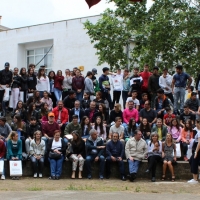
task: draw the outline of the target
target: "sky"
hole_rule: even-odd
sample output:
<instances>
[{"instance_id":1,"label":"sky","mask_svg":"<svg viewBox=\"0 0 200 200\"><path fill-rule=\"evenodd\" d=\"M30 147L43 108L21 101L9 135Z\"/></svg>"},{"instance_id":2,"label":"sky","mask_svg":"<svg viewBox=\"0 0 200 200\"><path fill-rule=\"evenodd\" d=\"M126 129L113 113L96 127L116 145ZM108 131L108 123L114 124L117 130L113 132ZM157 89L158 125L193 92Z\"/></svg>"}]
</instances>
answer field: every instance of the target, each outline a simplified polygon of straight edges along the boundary
<instances>
[{"instance_id":1,"label":"sky","mask_svg":"<svg viewBox=\"0 0 200 200\"><path fill-rule=\"evenodd\" d=\"M83 0L0 0L0 16L2 16L1 25L11 28L14 28L28 26L45 23L64 20L76 18L101 14L106 8L114 9L114 3L106 3L106 0L103 0L98 4L89 9L87 3ZM152 1L148 0L148 5L151 5Z\"/></svg>"}]
</instances>

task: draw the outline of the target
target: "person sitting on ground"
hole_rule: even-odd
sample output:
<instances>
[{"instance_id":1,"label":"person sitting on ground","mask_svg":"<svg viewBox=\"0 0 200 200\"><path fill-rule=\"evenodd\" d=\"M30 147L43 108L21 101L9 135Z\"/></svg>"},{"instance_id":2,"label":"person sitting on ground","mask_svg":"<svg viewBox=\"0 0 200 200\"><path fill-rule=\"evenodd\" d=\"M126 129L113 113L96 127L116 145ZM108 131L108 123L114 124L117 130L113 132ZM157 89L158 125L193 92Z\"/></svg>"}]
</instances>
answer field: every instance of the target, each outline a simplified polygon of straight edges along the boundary
<instances>
[{"instance_id":1,"label":"person sitting on ground","mask_svg":"<svg viewBox=\"0 0 200 200\"><path fill-rule=\"evenodd\" d=\"M171 179L173 183L175 180L174 169L172 163L174 161L176 161L176 146L174 142L173 141L172 135L169 133L166 134L166 138L165 142L162 143L162 150L163 166L163 170L162 181L166 180L165 179L165 176L167 167L168 167L171 173L172 178ZM174 152L174 156L173 154Z\"/></svg>"},{"instance_id":2,"label":"person sitting on ground","mask_svg":"<svg viewBox=\"0 0 200 200\"><path fill-rule=\"evenodd\" d=\"M96 103L93 101L91 101L90 106L90 108L85 110L85 116L89 117L91 123L94 123L95 121L95 117L98 112L98 110L96 108Z\"/></svg>"},{"instance_id":3,"label":"person sitting on ground","mask_svg":"<svg viewBox=\"0 0 200 200\"><path fill-rule=\"evenodd\" d=\"M160 118L158 118L156 122L156 126L154 126L151 130L151 132L157 132L159 136L159 139L162 141L164 141L167 133L168 132L167 127L162 124L162 119Z\"/></svg>"},{"instance_id":4,"label":"person sitting on ground","mask_svg":"<svg viewBox=\"0 0 200 200\"><path fill-rule=\"evenodd\" d=\"M41 106L41 108L38 112L38 118L41 124L48 121L48 115L49 111L48 108L48 104L46 103L42 103Z\"/></svg>"},{"instance_id":5,"label":"person sitting on ground","mask_svg":"<svg viewBox=\"0 0 200 200\"><path fill-rule=\"evenodd\" d=\"M124 146L119 140L119 134L115 132L112 135L112 140L107 143L106 146L106 178L109 179L110 177L111 172L110 167L111 169L111 162L117 162L119 166L120 176L121 180L124 181L126 180L125 176L125 172L123 159L124 155Z\"/></svg>"},{"instance_id":6,"label":"person sitting on ground","mask_svg":"<svg viewBox=\"0 0 200 200\"><path fill-rule=\"evenodd\" d=\"M135 180L139 167L140 164L143 158L144 159L146 157L147 151L147 146L146 142L142 139L142 134L140 130L136 130L135 133L134 137L130 138L127 142L125 146L125 151L126 159L128 160L129 166L129 174L130 172L129 178L131 182L134 180Z\"/></svg>"},{"instance_id":7,"label":"person sitting on ground","mask_svg":"<svg viewBox=\"0 0 200 200\"><path fill-rule=\"evenodd\" d=\"M108 142L112 139L113 135L113 133L118 133L119 137L119 139L122 143L123 145L125 144L124 139L124 127L122 125L122 119L120 117L116 117L115 120L115 124L110 127L109 134L109 140Z\"/></svg>"},{"instance_id":8,"label":"person sitting on ground","mask_svg":"<svg viewBox=\"0 0 200 200\"><path fill-rule=\"evenodd\" d=\"M137 91L133 90L132 93L132 97L128 97L126 101L126 108L129 108L129 102L132 100L134 103L134 108L138 110L139 110L140 103L138 99L136 98L137 96Z\"/></svg>"},{"instance_id":9,"label":"person sitting on ground","mask_svg":"<svg viewBox=\"0 0 200 200\"><path fill-rule=\"evenodd\" d=\"M101 137L103 141L106 141L107 137L106 128L105 124L103 122L101 117L97 116L94 124L92 127L92 128L96 130L98 134L98 137Z\"/></svg>"},{"instance_id":10,"label":"person sitting on ground","mask_svg":"<svg viewBox=\"0 0 200 200\"><path fill-rule=\"evenodd\" d=\"M136 123L134 118L131 118L129 122L129 124L125 129L125 135L124 133L125 142L127 142L130 138L134 137L135 132L137 128Z\"/></svg>"},{"instance_id":11,"label":"person sitting on ground","mask_svg":"<svg viewBox=\"0 0 200 200\"><path fill-rule=\"evenodd\" d=\"M95 120L97 116L100 116L103 122L103 123L107 125L109 122L109 114L107 110L106 109L105 105L103 104L99 104L99 108L97 113L95 115Z\"/></svg>"},{"instance_id":12,"label":"person sitting on ground","mask_svg":"<svg viewBox=\"0 0 200 200\"><path fill-rule=\"evenodd\" d=\"M191 120L186 120L184 128L183 127L181 133L182 149L184 157L184 161L188 161L187 154L188 149L188 145L189 145L195 140L193 139L194 135L192 125Z\"/></svg>"},{"instance_id":13,"label":"person sitting on ground","mask_svg":"<svg viewBox=\"0 0 200 200\"><path fill-rule=\"evenodd\" d=\"M105 147L103 143L103 140L99 137L97 132L95 129L91 129L90 132L90 137L87 139L86 144L86 158L85 163L87 171L87 178L90 179L92 178L91 163L95 161L96 162L100 161L99 174L99 178L102 180L104 177L104 172L105 160L104 153Z\"/></svg>"},{"instance_id":14,"label":"person sitting on ground","mask_svg":"<svg viewBox=\"0 0 200 200\"><path fill-rule=\"evenodd\" d=\"M156 111L151 108L150 106L150 102L148 99L146 102L145 100L144 107L144 108L140 110L140 122L142 122L142 119L145 118L146 118L151 127L154 125L152 124L155 124L157 119L157 115Z\"/></svg>"},{"instance_id":15,"label":"person sitting on ground","mask_svg":"<svg viewBox=\"0 0 200 200\"><path fill-rule=\"evenodd\" d=\"M169 133L171 134L173 139L175 143L179 143L181 140L181 134L182 128L181 128L177 119L177 118L173 119L172 120L170 126L168 128L168 133Z\"/></svg>"},{"instance_id":16,"label":"person sitting on ground","mask_svg":"<svg viewBox=\"0 0 200 200\"><path fill-rule=\"evenodd\" d=\"M81 109L83 109L84 110L89 108L90 106L90 102L91 102L90 98L90 94L86 92L84 92L83 97L83 98L80 103L81 105Z\"/></svg>"},{"instance_id":17,"label":"person sitting on ground","mask_svg":"<svg viewBox=\"0 0 200 200\"><path fill-rule=\"evenodd\" d=\"M41 126L37 122L35 117L31 117L30 122L27 126L27 132L26 130L27 136L26 134L27 138L25 141L25 146L27 154L29 154L30 148L30 144L34 137L34 133L37 131L41 131Z\"/></svg>"},{"instance_id":18,"label":"person sitting on ground","mask_svg":"<svg viewBox=\"0 0 200 200\"><path fill-rule=\"evenodd\" d=\"M69 155L69 157L72 162L72 173L71 178L74 179L75 179L75 173L77 169L77 165L79 167L79 171L78 178L81 179L82 179L82 173L84 165L85 153L85 142L75 130L72 134L73 138L71 144L72 150L72 154Z\"/></svg>"},{"instance_id":19,"label":"person sitting on ground","mask_svg":"<svg viewBox=\"0 0 200 200\"><path fill-rule=\"evenodd\" d=\"M30 103L27 114L27 121L25 122L29 123L30 122L30 118L33 116L36 118L37 122L40 122L39 117L38 111L36 109L36 105L34 103Z\"/></svg>"},{"instance_id":20,"label":"person sitting on ground","mask_svg":"<svg viewBox=\"0 0 200 200\"><path fill-rule=\"evenodd\" d=\"M18 133L14 131L10 131L12 132L10 133L7 141L7 160L22 160L22 142L19 138L18 140ZM15 180L19 180L19 177L16 177L16 176L11 179Z\"/></svg>"},{"instance_id":21,"label":"person sitting on ground","mask_svg":"<svg viewBox=\"0 0 200 200\"><path fill-rule=\"evenodd\" d=\"M148 144L149 139L150 141L151 127L146 118L143 118L143 119L139 127L138 128L142 133L142 137Z\"/></svg>"},{"instance_id":22,"label":"person sitting on ground","mask_svg":"<svg viewBox=\"0 0 200 200\"><path fill-rule=\"evenodd\" d=\"M184 126L184 125L186 121L186 120L190 119L193 125L194 125L195 117L196 116L192 114L192 111L191 113L188 105L184 105L184 109L183 113L180 114L180 124L183 128Z\"/></svg>"},{"instance_id":23,"label":"person sitting on ground","mask_svg":"<svg viewBox=\"0 0 200 200\"><path fill-rule=\"evenodd\" d=\"M152 177L151 181L154 182L155 182L156 169L157 165L162 159L162 143L163 142L159 141L159 137L157 133L156 132L152 132L150 137L150 141L148 143L148 167L146 171L144 172L148 173L151 172Z\"/></svg>"},{"instance_id":24,"label":"person sitting on ground","mask_svg":"<svg viewBox=\"0 0 200 200\"><path fill-rule=\"evenodd\" d=\"M96 104L96 109L98 110L100 102L101 104L105 104L103 99L102 98L102 93L99 91L97 91L96 94L96 98L93 100Z\"/></svg>"},{"instance_id":25,"label":"person sitting on ground","mask_svg":"<svg viewBox=\"0 0 200 200\"><path fill-rule=\"evenodd\" d=\"M50 163L51 175L49 178L51 180L59 180L61 175L62 171L63 162L65 157L66 151L66 144L62 138L60 137L61 133L60 130L55 130L54 133L54 137L50 139L49 139L48 143L47 150L48 159Z\"/></svg>"},{"instance_id":26,"label":"person sitting on ground","mask_svg":"<svg viewBox=\"0 0 200 200\"><path fill-rule=\"evenodd\" d=\"M126 108L123 112L123 123L124 121L123 125L124 127L128 126L129 122L131 118L134 118L136 122L137 123L139 119L139 115L138 110L134 108L134 104L133 100L130 100L128 103L128 108Z\"/></svg>"},{"instance_id":27,"label":"person sitting on ground","mask_svg":"<svg viewBox=\"0 0 200 200\"><path fill-rule=\"evenodd\" d=\"M172 115L172 111L170 107L166 107L166 109L165 107L166 113L163 118L163 125L168 126L170 126L172 119L176 118L176 117L173 113Z\"/></svg>"},{"instance_id":28,"label":"person sitting on ground","mask_svg":"<svg viewBox=\"0 0 200 200\"><path fill-rule=\"evenodd\" d=\"M71 109L74 108L74 104L76 100L76 95L75 91L71 90L70 92L69 90L69 95L64 98L63 103L65 108L69 110L68 111L69 113Z\"/></svg>"},{"instance_id":29,"label":"person sitting on ground","mask_svg":"<svg viewBox=\"0 0 200 200\"><path fill-rule=\"evenodd\" d=\"M5 157L6 153L6 147L4 141L0 139L0 161L4 162ZM1 180L5 180L5 167L3 167L2 175L1 176Z\"/></svg>"},{"instance_id":30,"label":"person sitting on ground","mask_svg":"<svg viewBox=\"0 0 200 200\"><path fill-rule=\"evenodd\" d=\"M81 121L81 126L82 134L81 135L82 139L86 140L89 136L89 131L91 130L91 126L89 118L86 116L84 116Z\"/></svg>"},{"instance_id":31,"label":"person sitting on ground","mask_svg":"<svg viewBox=\"0 0 200 200\"><path fill-rule=\"evenodd\" d=\"M9 135L12 130L10 126L6 121L6 118L4 117L0 117L0 139L4 141L4 143L7 139Z\"/></svg>"},{"instance_id":32,"label":"person sitting on ground","mask_svg":"<svg viewBox=\"0 0 200 200\"><path fill-rule=\"evenodd\" d=\"M80 101L76 100L74 104L74 108L71 109L69 113L69 122L73 121L72 120L72 116L75 115L79 116L78 117L78 123L80 123L82 118L83 118L84 115L85 117L85 113L84 108L83 110L80 106Z\"/></svg>"},{"instance_id":33,"label":"person sitting on ground","mask_svg":"<svg viewBox=\"0 0 200 200\"><path fill-rule=\"evenodd\" d=\"M43 94L43 98L41 99L41 103L47 103L48 105L49 112L50 111L52 111L53 107L53 102L51 98L50 99L49 95L47 91L44 91Z\"/></svg>"},{"instance_id":34,"label":"person sitting on ground","mask_svg":"<svg viewBox=\"0 0 200 200\"><path fill-rule=\"evenodd\" d=\"M109 120L109 124L113 125L115 122L115 118L117 117L121 117L119 118L123 119L123 114L121 110L121 104L118 103L114 105L114 108L115 109L111 110Z\"/></svg>"},{"instance_id":35,"label":"person sitting on ground","mask_svg":"<svg viewBox=\"0 0 200 200\"><path fill-rule=\"evenodd\" d=\"M35 103L36 107L36 110L39 111L41 107L42 102L41 101L40 92L36 90L34 93L33 97L33 101L32 102ZM29 104L27 104L28 108L30 103L31 103L31 100ZM32 98L31 96L30 98Z\"/></svg>"},{"instance_id":36,"label":"person sitting on ground","mask_svg":"<svg viewBox=\"0 0 200 200\"><path fill-rule=\"evenodd\" d=\"M38 131L34 132L33 138L30 143L30 149L29 153L31 156L30 158L32 163L33 173L33 177L36 178L38 177L38 171L39 173L39 178L42 178L43 174L44 159L45 149L45 143L42 139L41 141L42 135L41 131L37 130Z\"/></svg>"},{"instance_id":37,"label":"person sitting on ground","mask_svg":"<svg viewBox=\"0 0 200 200\"><path fill-rule=\"evenodd\" d=\"M144 107L145 102L148 100L148 94L147 93L143 93L142 95L142 99L140 101L140 105L139 110L143 109Z\"/></svg>"}]
</instances>

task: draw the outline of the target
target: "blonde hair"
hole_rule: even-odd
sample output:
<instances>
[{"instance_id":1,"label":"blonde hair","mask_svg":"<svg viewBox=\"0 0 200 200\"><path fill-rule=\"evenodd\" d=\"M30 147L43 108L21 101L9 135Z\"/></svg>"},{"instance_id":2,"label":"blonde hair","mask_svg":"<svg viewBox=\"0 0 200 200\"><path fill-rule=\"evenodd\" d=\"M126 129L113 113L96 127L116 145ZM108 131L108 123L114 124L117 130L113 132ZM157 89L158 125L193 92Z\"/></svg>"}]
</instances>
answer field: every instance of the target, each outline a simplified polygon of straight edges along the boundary
<instances>
[{"instance_id":1,"label":"blonde hair","mask_svg":"<svg viewBox=\"0 0 200 200\"><path fill-rule=\"evenodd\" d=\"M16 131L11 131L8 137L8 139L12 140L14 136L18 134Z\"/></svg>"},{"instance_id":2,"label":"blonde hair","mask_svg":"<svg viewBox=\"0 0 200 200\"><path fill-rule=\"evenodd\" d=\"M42 135L41 131L38 130L34 132L33 137L35 141L36 138L36 134L39 133L41 138L42 136Z\"/></svg>"},{"instance_id":3,"label":"blonde hair","mask_svg":"<svg viewBox=\"0 0 200 200\"><path fill-rule=\"evenodd\" d=\"M115 105L120 111L121 109L121 104L117 103Z\"/></svg>"}]
</instances>

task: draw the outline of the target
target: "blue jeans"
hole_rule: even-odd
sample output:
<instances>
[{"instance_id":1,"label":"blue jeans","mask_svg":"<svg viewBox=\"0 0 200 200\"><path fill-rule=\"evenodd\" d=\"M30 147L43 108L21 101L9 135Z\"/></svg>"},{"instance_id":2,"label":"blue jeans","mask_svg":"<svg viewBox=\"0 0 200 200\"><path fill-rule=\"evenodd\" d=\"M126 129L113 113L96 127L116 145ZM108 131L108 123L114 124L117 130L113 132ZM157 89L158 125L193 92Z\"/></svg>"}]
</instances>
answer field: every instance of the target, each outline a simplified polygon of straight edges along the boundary
<instances>
[{"instance_id":1,"label":"blue jeans","mask_svg":"<svg viewBox=\"0 0 200 200\"><path fill-rule=\"evenodd\" d=\"M185 88L183 87L175 87L174 92L174 112L176 113L178 110L178 102L180 98L180 110L183 111L183 109L185 98Z\"/></svg>"},{"instance_id":2,"label":"blue jeans","mask_svg":"<svg viewBox=\"0 0 200 200\"><path fill-rule=\"evenodd\" d=\"M31 159L33 171L34 174L38 172L38 170L40 174L41 173L42 175L44 163L44 157L42 157L39 159L37 159L33 156L31 156Z\"/></svg>"},{"instance_id":3,"label":"blue jeans","mask_svg":"<svg viewBox=\"0 0 200 200\"><path fill-rule=\"evenodd\" d=\"M64 159L64 158L63 154L61 158L57 160L48 158L48 159L50 163L51 176L55 176L60 177L62 172L62 167Z\"/></svg>"},{"instance_id":4,"label":"blue jeans","mask_svg":"<svg viewBox=\"0 0 200 200\"><path fill-rule=\"evenodd\" d=\"M87 174L88 176L91 175L91 164L97 156L98 155L90 155L86 156L85 164L87 169ZM104 175L105 158L105 157L101 155L99 158L100 166L100 170L99 168L100 172L99 170L99 175L102 176Z\"/></svg>"},{"instance_id":5,"label":"blue jeans","mask_svg":"<svg viewBox=\"0 0 200 200\"><path fill-rule=\"evenodd\" d=\"M123 103L124 110L126 108L125 105L126 105L126 101L128 97L128 91L122 91L122 95Z\"/></svg>"},{"instance_id":6,"label":"blue jeans","mask_svg":"<svg viewBox=\"0 0 200 200\"><path fill-rule=\"evenodd\" d=\"M132 174L133 173L137 173L138 171L139 166L141 161L136 160L132 161L128 159L129 167L129 173Z\"/></svg>"},{"instance_id":7,"label":"blue jeans","mask_svg":"<svg viewBox=\"0 0 200 200\"><path fill-rule=\"evenodd\" d=\"M76 92L76 99L80 101L83 99L83 91L79 92L81 93Z\"/></svg>"},{"instance_id":8,"label":"blue jeans","mask_svg":"<svg viewBox=\"0 0 200 200\"><path fill-rule=\"evenodd\" d=\"M4 166L2 175L5 175L5 165L4 158L0 158L0 162L2 160L4 162Z\"/></svg>"},{"instance_id":9,"label":"blue jeans","mask_svg":"<svg viewBox=\"0 0 200 200\"><path fill-rule=\"evenodd\" d=\"M61 99L62 91L56 88L54 88L54 94L56 98L57 102L58 101Z\"/></svg>"}]
</instances>

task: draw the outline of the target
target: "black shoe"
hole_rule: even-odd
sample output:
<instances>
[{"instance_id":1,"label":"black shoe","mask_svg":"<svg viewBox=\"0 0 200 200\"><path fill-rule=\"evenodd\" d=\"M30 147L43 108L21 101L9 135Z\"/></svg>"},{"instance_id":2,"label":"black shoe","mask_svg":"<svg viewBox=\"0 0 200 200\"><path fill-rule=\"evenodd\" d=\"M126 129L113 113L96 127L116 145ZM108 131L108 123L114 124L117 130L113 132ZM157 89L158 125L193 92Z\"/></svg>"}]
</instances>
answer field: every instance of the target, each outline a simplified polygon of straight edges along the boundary
<instances>
[{"instance_id":1,"label":"black shoe","mask_svg":"<svg viewBox=\"0 0 200 200\"><path fill-rule=\"evenodd\" d=\"M126 180L125 176L121 176L121 180L123 181L127 181Z\"/></svg>"},{"instance_id":2,"label":"black shoe","mask_svg":"<svg viewBox=\"0 0 200 200\"><path fill-rule=\"evenodd\" d=\"M155 177L152 177L151 181L154 182L156 181Z\"/></svg>"},{"instance_id":3,"label":"black shoe","mask_svg":"<svg viewBox=\"0 0 200 200\"><path fill-rule=\"evenodd\" d=\"M150 171L148 168L145 172L145 173L149 173Z\"/></svg>"},{"instance_id":4,"label":"black shoe","mask_svg":"<svg viewBox=\"0 0 200 200\"><path fill-rule=\"evenodd\" d=\"M55 176L51 176L51 179L54 180L55 180Z\"/></svg>"},{"instance_id":5,"label":"black shoe","mask_svg":"<svg viewBox=\"0 0 200 200\"><path fill-rule=\"evenodd\" d=\"M55 179L58 180L59 180L59 176L56 176Z\"/></svg>"},{"instance_id":6,"label":"black shoe","mask_svg":"<svg viewBox=\"0 0 200 200\"><path fill-rule=\"evenodd\" d=\"M136 174L135 173L131 173L129 176L129 180L132 182L135 180L136 176Z\"/></svg>"},{"instance_id":7,"label":"black shoe","mask_svg":"<svg viewBox=\"0 0 200 200\"><path fill-rule=\"evenodd\" d=\"M106 173L106 179L110 179L110 173Z\"/></svg>"}]
</instances>

